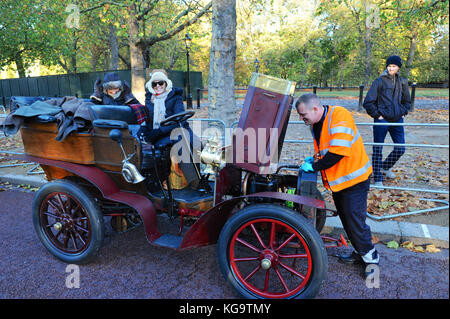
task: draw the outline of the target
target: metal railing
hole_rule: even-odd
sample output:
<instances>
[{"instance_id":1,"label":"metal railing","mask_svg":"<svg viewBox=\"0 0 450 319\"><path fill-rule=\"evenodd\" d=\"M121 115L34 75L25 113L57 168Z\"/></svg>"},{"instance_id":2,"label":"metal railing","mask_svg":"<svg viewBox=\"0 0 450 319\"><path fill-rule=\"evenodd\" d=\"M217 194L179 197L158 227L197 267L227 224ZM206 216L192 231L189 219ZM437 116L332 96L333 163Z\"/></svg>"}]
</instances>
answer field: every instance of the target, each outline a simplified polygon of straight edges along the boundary
<instances>
[{"instance_id":1,"label":"metal railing","mask_svg":"<svg viewBox=\"0 0 450 319\"><path fill-rule=\"evenodd\" d=\"M437 154L436 156L445 157L443 160L447 165L446 169L448 179L449 146L448 144L404 143L392 143L388 142L382 143L364 142L369 157L371 157L372 146L382 146L384 149L383 153L388 153L389 148L398 147L404 147L406 150L411 149L420 149L417 153L421 156L429 155L433 152ZM289 129L293 129L292 125L304 124L304 121L290 121L284 142L290 148L289 143L293 146L289 151L295 151L296 154L304 154L294 159L287 159L288 162L296 161L298 164L305 156L311 156L314 152L312 148L313 142L309 128L305 125L301 128L304 130L302 136L308 137L308 139L298 139L290 138ZM449 194L448 184L447 180L445 187L433 188L423 183L414 184L410 182L405 182L405 185L399 185L395 186L389 185L378 186L374 184L370 185L372 189L380 189L392 191L401 191L417 193L435 194L439 195L444 194ZM358 122L356 124L361 131L364 127L383 126L391 126L416 127L430 129L443 129L448 136L449 123L380 123ZM392 214L381 216L372 215L368 213L367 215L372 218L378 220L406 216L441 210L449 209L449 202L441 199L425 198L420 197L420 200L424 200L442 204L442 206L411 211L404 213ZM405 163L408 153L406 151L402 162L402 157L397 164L399 167L407 165L414 164L414 158L412 161ZM442 131L441 134L436 134L436 142L448 141L448 137L442 137ZM372 139L372 130L363 135L363 141ZM231 123L232 128L237 127L238 121ZM283 160L283 153L286 155L284 147L280 160ZM405 134L409 133L405 130ZM427 152L422 150L429 150ZM309 149L304 148L309 147Z\"/></svg>"}]
</instances>

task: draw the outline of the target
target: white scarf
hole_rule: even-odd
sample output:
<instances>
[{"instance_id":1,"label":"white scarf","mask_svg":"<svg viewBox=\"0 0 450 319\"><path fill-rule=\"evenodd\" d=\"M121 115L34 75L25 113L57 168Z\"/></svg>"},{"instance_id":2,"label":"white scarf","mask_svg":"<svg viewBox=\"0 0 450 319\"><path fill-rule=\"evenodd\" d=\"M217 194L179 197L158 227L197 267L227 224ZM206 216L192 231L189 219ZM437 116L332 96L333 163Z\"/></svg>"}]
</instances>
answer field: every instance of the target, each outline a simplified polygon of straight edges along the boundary
<instances>
[{"instance_id":1,"label":"white scarf","mask_svg":"<svg viewBox=\"0 0 450 319\"><path fill-rule=\"evenodd\" d=\"M163 93L159 95L154 95L153 94L151 99L154 104L153 123L153 129L156 129L160 127L160 122L165 119L165 115L166 111L165 102L166 98L169 93L167 91Z\"/></svg>"}]
</instances>

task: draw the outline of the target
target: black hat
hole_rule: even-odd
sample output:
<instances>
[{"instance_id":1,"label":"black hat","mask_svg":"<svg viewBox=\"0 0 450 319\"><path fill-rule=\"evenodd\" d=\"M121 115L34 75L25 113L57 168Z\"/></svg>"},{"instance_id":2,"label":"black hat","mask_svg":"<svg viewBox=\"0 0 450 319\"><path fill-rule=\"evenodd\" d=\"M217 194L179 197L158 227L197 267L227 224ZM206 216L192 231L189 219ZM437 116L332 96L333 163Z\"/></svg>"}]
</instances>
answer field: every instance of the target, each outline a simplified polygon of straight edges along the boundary
<instances>
[{"instance_id":1,"label":"black hat","mask_svg":"<svg viewBox=\"0 0 450 319\"><path fill-rule=\"evenodd\" d=\"M402 66L402 62L400 57L395 55L391 55L393 56L388 57L386 61L386 67L391 64L398 65L396 66L400 67Z\"/></svg>"},{"instance_id":2,"label":"black hat","mask_svg":"<svg viewBox=\"0 0 450 319\"><path fill-rule=\"evenodd\" d=\"M122 87L122 83L120 79L118 74L114 72L109 73L105 74L103 82L103 88L106 90L112 88L120 88Z\"/></svg>"}]
</instances>

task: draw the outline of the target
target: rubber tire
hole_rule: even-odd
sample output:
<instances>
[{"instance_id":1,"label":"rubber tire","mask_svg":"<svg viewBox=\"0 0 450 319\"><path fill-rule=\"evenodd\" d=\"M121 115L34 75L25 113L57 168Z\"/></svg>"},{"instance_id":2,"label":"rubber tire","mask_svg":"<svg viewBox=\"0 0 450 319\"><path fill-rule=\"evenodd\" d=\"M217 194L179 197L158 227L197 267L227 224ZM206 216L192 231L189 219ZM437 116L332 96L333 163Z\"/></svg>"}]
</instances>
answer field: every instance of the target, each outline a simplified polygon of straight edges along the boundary
<instances>
[{"instance_id":1,"label":"rubber tire","mask_svg":"<svg viewBox=\"0 0 450 319\"><path fill-rule=\"evenodd\" d=\"M103 242L105 229L103 215L97 204L89 193L82 187L71 181L65 180L54 180L42 186L35 196L32 203L32 217L33 223L37 236L48 251L57 258L67 263L76 264L83 264L88 262L98 254ZM54 192L64 192L77 199L86 211L91 225L91 240L87 248L80 253L72 254L62 251L53 245L43 230L43 226L40 221L40 208L47 196Z\"/></svg>"},{"instance_id":2,"label":"rubber tire","mask_svg":"<svg viewBox=\"0 0 450 319\"><path fill-rule=\"evenodd\" d=\"M218 241L217 248L218 260L220 269L225 279L238 294L244 298L255 299L262 297L251 292L244 286L240 283L230 267L229 256L229 247L230 241L236 231L244 224L254 219L269 218L280 220L294 229L303 237L311 253L312 263L312 273L309 281L305 287L295 295L291 296L290 299L305 299L314 298L322 287L327 275L328 263L327 254L322 240L319 234L307 220L307 219L296 212L285 207L274 204L255 204L246 207L240 211L236 212L226 223L222 229Z\"/></svg>"}]
</instances>

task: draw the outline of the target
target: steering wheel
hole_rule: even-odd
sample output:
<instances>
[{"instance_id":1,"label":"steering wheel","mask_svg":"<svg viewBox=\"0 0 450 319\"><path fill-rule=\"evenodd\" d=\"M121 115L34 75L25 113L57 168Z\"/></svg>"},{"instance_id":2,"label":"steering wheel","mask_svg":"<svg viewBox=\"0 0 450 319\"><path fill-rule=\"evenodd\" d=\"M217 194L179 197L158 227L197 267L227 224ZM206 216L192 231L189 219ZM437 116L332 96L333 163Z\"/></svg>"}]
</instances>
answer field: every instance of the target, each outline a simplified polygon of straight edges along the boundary
<instances>
[{"instance_id":1,"label":"steering wheel","mask_svg":"<svg viewBox=\"0 0 450 319\"><path fill-rule=\"evenodd\" d=\"M179 122L181 122L185 121L190 118L195 114L195 111L183 111L185 112L178 113L168 117L162 121L160 122L160 126L166 127L171 125L176 124Z\"/></svg>"}]
</instances>

